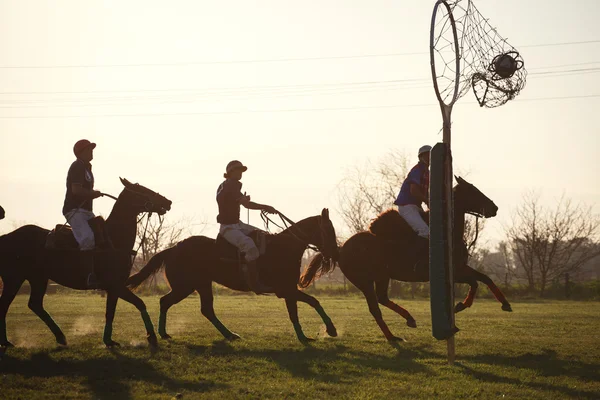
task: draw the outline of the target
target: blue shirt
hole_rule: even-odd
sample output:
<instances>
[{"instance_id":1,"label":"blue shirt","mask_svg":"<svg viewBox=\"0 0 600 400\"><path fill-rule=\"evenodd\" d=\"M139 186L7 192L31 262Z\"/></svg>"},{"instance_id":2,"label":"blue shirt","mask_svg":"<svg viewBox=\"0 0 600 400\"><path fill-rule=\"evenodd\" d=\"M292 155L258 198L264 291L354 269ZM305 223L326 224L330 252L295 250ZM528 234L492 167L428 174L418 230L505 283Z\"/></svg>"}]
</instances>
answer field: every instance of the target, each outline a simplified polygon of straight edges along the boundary
<instances>
[{"instance_id":1,"label":"blue shirt","mask_svg":"<svg viewBox=\"0 0 600 400\"><path fill-rule=\"evenodd\" d=\"M428 193L429 179L429 173L428 166L420 161L419 163L412 168L402 185L399 193L394 203L395 204L400 206L413 204L421 207L422 201L414 197L410 192L410 188L411 184L415 184L420 185L424 193Z\"/></svg>"},{"instance_id":2,"label":"blue shirt","mask_svg":"<svg viewBox=\"0 0 600 400\"><path fill-rule=\"evenodd\" d=\"M242 183L233 179L227 179L218 187L216 198L218 204L219 212L217 219L218 223L227 225L239 223L240 218L240 205L239 201L243 194L241 193Z\"/></svg>"}]
</instances>

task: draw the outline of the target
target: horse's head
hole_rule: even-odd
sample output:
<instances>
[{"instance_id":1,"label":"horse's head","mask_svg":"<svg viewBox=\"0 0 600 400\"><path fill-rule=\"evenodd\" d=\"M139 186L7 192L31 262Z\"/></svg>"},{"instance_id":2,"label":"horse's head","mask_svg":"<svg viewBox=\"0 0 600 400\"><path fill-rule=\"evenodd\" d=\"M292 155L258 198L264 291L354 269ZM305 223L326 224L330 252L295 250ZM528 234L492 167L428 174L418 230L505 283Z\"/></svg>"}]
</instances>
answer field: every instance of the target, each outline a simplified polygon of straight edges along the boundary
<instances>
[{"instance_id":1,"label":"horse's head","mask_svg":"<svg viewBox=\"0 0 600 400\"><path fill-rule=\"evenodd\" d=\"M460 208L461 212L473 213L488 218L496 216L498 209L494 202L473 185L460 177L456 176L457 184L454 189L455 208Z\"/></svg>"},{"instance_id":2,"label":"horse's head","mask_svg":"<svg viewBox=\"0 0 600 400\"><path fill-rule=\"evenodd\" d=\"M325 259L330 259L336 262L339 260L339 249L337 241L335 229L329 217L329 212L327 208L324 208L319 218L320 238L320 243L316 243L317 246Z\"/></svg>"},{"instance_id":3,"label":"horse's head","mask_svg":"<svg viewBox=\"0 0 600 400\"><path fill-rule=\"evenodd\" d=\"M124 190L120 194L119 199L134 208L138 214L145 212L151 212L163 215L170 210L172 202L163 196L137 183L133 184L126 179L120 178L121 181L124 186Z\"/></svg>"},{"instance_id":4,"label":"horse's head","mask_svg":"<svg viewBox=\"0 0 600 400\"><path fill-rule=\"evenodd\" d=\"M5 218L5 211L0 205L0 220Z\"/></svg>"}]
</instances>

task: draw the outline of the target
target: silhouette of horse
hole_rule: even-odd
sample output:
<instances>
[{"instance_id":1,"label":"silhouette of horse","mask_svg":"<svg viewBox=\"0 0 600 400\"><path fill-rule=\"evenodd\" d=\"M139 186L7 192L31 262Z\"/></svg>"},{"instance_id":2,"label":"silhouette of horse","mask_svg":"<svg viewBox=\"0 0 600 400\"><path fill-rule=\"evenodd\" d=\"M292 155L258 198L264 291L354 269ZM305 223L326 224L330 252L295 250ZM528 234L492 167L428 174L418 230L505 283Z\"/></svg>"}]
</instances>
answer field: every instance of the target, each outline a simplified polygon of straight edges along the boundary
<instances>
[{"instance_id":1,"label":"silhouette of horse","mask_svg":"<svg viewBox=\"0 0 600 400\"><path fill-rule=\"evenodd\" d=\"M357 233L345 242L341 249L339 264L340 268L347 278L364 294L370 311L385 336L389 340L403 340L394 336L383 319L378 303L396 312L405 318L409 327L416 328L416 321L409 312L389 299L388 290L390 279L408 282L429 282L428 258L421 261L416 269L417 256L415 252L417 235L396 210L391 209L379 215L371 224L368 231ZM488 286L498 301L502 302L502 311L512 311L511 306L500 290L488 276L468 266L468 251L463 239L466 213L471 213L488 218L496 215L498 207L474 186L458 176L458 184L453 188L455 217L453 242L454 246L453 254L455 269L454 280L458 283L466 283L471 286L466 299L455 306L455 312L459 312L472 305L478 285L477 280ZM317 277L332 270L331 266L309 266L301 278L300 287L306 287Z\"/></svg>"},{"instance_id":2,"label":"silhouette of horse","mask_svg":"<svg viewBox=\"0 0 600 400\"><path fill-rule=\"evenodd\" d=\"M201 312L219 331L226 339L233 340L240 337L224 326L214 313L213 302L212 281L232 289L248 292L250 289L240 270L235 248L231 247L229 255L223 258L220 242L228 243L221 238L216 240L203 236L194 236L184 240L175 246L155 255L143 269L127 281L128 287L135 288L152 275L164 268L166 277L172 290L160 299L160 312L158 332L162 338L169 339L166 329L166 319L169 308L187 297L196 290L200 294L201 304ZM267 236L266 252L258 260L258 267L261 281L272 288L277 297L285 299L289 316L298 338L303 343L311 340L303 332L298 318L297 301L304 302L313 307L321 317L330 336L337 336L336 328L318 301L313 297L298 290L297 286L300 274L301 260L306 248L313 245L319 250L311 261L311 265L317 265L335 263L339 256L335 232L327 209L323 209L322 214L301 220L279 233Z\"/></svg>"},{"instance_id":3,"label":"silhouette of horse","mask_svg":"<svg viewBox=\"0 0 600 400\"><path fill-rule=\"evenodd\" d=\"M88 271L82 266L82 252L77 249L69 250L45 248L47 238L50 231L35 225L25 225L8 234L0 236L0 272L4 285L0 301L0 346L7 347L12 345L8 340L6 334L6 316L8 309L19 289L25 280L30 281L31 291L28 306L48 327L55 336L57 343L67 345L65 335L43 307L43 299L50 279L64 286L85 291ZM120 345L112 339L112 326L117 302L120 298L134 305L140 312L146 327L148 341L152 347L157 345L157 340L152 323L142 300L126 288L125 282L130 275L132 250L136 241L137 215L144 213L153 213L164 214L171 208L171 201L143 186L121 179L124 187L114 205L111 213L105 224L105 229L116 250L94 252L95 271L101 286L107 292L106 313L106 322L103 339L107 347Z\"/></svg>"}]
</instances>

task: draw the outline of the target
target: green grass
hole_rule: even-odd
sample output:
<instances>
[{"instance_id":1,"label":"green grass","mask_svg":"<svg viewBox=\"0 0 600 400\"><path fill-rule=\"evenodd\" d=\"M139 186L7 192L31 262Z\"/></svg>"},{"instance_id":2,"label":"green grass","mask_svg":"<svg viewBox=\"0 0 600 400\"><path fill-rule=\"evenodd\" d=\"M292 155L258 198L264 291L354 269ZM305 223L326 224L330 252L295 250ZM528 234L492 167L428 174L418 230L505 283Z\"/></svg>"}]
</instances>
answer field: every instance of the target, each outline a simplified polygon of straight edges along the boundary
<instances>
[{"instance_id":1,"label":"green grass","mask_svg":"<svg viewBox=\"0 0 600 400\"><path fill-rule=\"evenodd\" d=\"M181 393L183 399L208 398L394 398L428 399L434 398L531 399L600 398L600 302L513 302L514 313L503 313L498 302L478 299L473 307L457 315L457 362L453 367L446 364L446 345L432 338L428 301L398 301L411 312L420 326L416 329L407 328L400 317L386 309L382 311L393 333L408 339L394 346L386 341L372 318L363 299L357 297L341 298L320 296L320 301L338 328L339 338L324 337L323 326L316 312L304 304L300 305L300 318L306 334L319 339L306 347L297 341L283 301L274 297L236 296L218 296L215 300L216 313L225 325L242 336L242 340L230 343L222 340L218 332L199 312L199 299L195 294L170 310L168 327L173 341L160 341L160 350L152 355L146 343L142 321L134 307L120 300L115 320L113 339L124 345L118 350L106 350L101 341L104 318L104 300L96 295L61 295L46 296L45 305L67 336L70 346L63 348L55 346L53 335L27 307L27 296L18 296L10 309L7 322L9 339L18 346L7 351L0 363L0 399L60 398L71 399L104 399L123 398L168 399ZM158 315L158 297L143 297L153 318Z\"/></svg>"}]
</instances>

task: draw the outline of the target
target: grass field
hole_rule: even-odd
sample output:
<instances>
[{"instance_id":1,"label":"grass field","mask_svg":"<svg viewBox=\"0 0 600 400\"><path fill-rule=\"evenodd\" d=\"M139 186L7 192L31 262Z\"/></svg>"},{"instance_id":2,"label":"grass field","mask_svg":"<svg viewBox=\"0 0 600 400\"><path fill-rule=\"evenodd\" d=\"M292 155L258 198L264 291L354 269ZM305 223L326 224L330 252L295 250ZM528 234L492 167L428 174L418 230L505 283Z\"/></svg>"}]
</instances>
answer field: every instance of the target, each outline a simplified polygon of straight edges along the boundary
<instances>
[{"instance_id":1,"label":"grass field","mask_svg":"<svg viewBox=\"0 0 600 400\"><path fill-rule=\"evenodd\" d=\"M70 346L62 348L55 345L53 336L45 326L27 307L27 296L18 296L10 310L7 323L9 339L18 346L7 351L0 363L0 399L60 398L77 399L141 398L145 399L194 398L398 398L427 399L436 398L531 399L600 398L600 302L513 302L514 313L501 312L499 303L481 299L470 309L457 316L457 324L462 330L457 336L457 362L453 367L446 364L444 342L437 342L430 334L429 303L422 300L400 301L417 319L418 329L408 329L400 317L386 309L382 311L394 334L405 337L408 342L392 345L385 340L369 313L363 299L358 297L319 297L338 329L339 338L325 338L320 317L306 305L300 305L300 317L306 334L319 339L307 347L297 341L283 301L272 297L238 296L218 296L215 302L217 314L223 323L243 338L232 343L223 341L216 329L200 315L198 298L195 294L170 310L168 328L173 340L160 342L161 348L152 355L145 341L143 323L133 306L119 301L113 338L124 346L116 350L106 350L101 341L104 317L104 300L99 295L47 295L45 306L66 334ZM154 319L158 313L158 297L143 297Z\"/></svg>"}]
</instances>

